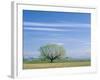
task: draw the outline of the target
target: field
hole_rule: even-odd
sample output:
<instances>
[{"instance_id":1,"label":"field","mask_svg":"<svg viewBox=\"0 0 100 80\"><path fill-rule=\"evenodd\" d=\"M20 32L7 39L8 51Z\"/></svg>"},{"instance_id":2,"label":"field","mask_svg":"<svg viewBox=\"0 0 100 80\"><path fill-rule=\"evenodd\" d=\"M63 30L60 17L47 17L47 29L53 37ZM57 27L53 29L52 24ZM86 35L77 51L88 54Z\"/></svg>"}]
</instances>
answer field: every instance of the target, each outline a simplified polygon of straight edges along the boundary
<instances>
[{"instance_id":1,"label":"field","mask_svg":"<svg viewBox=\"0 0 100 80\"><path fill-rule=\"evenodd\" d=\"M23 69L35 69L48 68L56 68L69 67L77 67L86 66L90 66L91 64L92 63L88 60L84 60L86 61L71 61L65 62L61 62L57 63L59 62L50 63L46 62L47 63L24 63L23 65Z\"/></svg>"}]
</instances>

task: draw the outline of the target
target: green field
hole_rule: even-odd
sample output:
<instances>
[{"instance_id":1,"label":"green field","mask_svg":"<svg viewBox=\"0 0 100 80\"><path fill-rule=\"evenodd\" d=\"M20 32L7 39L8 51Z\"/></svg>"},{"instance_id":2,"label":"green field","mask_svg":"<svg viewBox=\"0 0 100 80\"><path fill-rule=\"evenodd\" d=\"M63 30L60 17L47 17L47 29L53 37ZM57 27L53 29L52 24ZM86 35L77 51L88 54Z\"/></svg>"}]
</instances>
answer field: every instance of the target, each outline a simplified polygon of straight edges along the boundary
<instances>
[{"instance_id":1,"label":"green field","mask_svg":"<svg viewBox=\"0 0 100 80\"><path fill-rule=\"evenodd\" d=\"M57 63L59 62L49 63L48 62L42 63L25 63L24 61L23 68L24 69L35 69L48 68L56 68L69 67L77 67L86 66L90 66L91 64L92 63L88 60L84 60L86 61L71 61L65 62L61 62Z\"/></svg>"}]
</instances>

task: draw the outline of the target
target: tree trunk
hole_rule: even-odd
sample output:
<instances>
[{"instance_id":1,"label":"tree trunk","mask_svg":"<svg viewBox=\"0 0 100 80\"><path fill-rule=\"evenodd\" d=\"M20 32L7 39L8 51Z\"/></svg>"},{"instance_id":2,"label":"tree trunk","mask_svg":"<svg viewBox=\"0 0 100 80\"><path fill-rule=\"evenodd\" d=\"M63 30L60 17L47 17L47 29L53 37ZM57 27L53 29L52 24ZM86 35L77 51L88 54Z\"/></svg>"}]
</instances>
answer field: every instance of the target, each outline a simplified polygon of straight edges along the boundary
<instances>
[{"instance_id":1,"label":"tree trunk","mask_svg":"<svg viewBox=\"0 0 100 80\"><path fill-rule=\"evenodd\" d=\"M53 59L52 58L50 62L53 63Z\"/></svg>"}]
</instances>

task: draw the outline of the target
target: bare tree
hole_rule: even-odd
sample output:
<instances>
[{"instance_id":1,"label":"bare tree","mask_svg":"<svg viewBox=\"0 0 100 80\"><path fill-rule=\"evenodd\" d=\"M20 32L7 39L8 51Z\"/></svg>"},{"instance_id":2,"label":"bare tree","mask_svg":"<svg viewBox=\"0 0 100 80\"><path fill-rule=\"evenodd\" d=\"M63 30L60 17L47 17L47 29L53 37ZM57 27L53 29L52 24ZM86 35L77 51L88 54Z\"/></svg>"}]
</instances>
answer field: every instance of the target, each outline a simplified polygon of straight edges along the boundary
<instances>
[{"instance_id":1,"label":"bare tree","mask_svg":"<svg viewBox=\"0 0 100 80\"><path fill-rule=\"evenodd\" d=\"M47 44L47 45L40 47L40 50L39 48L41 55L42 58L50 60L51 64L55 59L59 59L63 57L65 53L65 50L63 46L62 45L52 44Z\"/></svg>"}]
</instances>

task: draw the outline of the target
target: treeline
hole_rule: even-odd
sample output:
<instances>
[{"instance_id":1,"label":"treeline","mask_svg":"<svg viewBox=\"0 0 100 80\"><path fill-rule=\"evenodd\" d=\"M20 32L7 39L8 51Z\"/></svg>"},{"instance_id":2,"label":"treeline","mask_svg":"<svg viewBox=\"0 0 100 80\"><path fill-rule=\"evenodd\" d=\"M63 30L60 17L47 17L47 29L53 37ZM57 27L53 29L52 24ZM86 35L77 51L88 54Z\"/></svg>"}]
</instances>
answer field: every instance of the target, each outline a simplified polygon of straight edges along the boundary
<instances>
[{"instance_id":1,"label":"treeline","mask_svg":"<svg viewBox=\"0 0 100 80\"><path fill-rule=\"evenodd\" d=\"M76 59L68 58L65 58L61 59L57 59L53 62L55 63L59 63L68 62L75 62L80 61L78 62L86 61L90 61L90 59ZM35 58L31 59L33 58L29 59L25 59L24 57L23 62L26 63L48 63L50 61L47 59Z\"/></svg>"}]
</instances>

